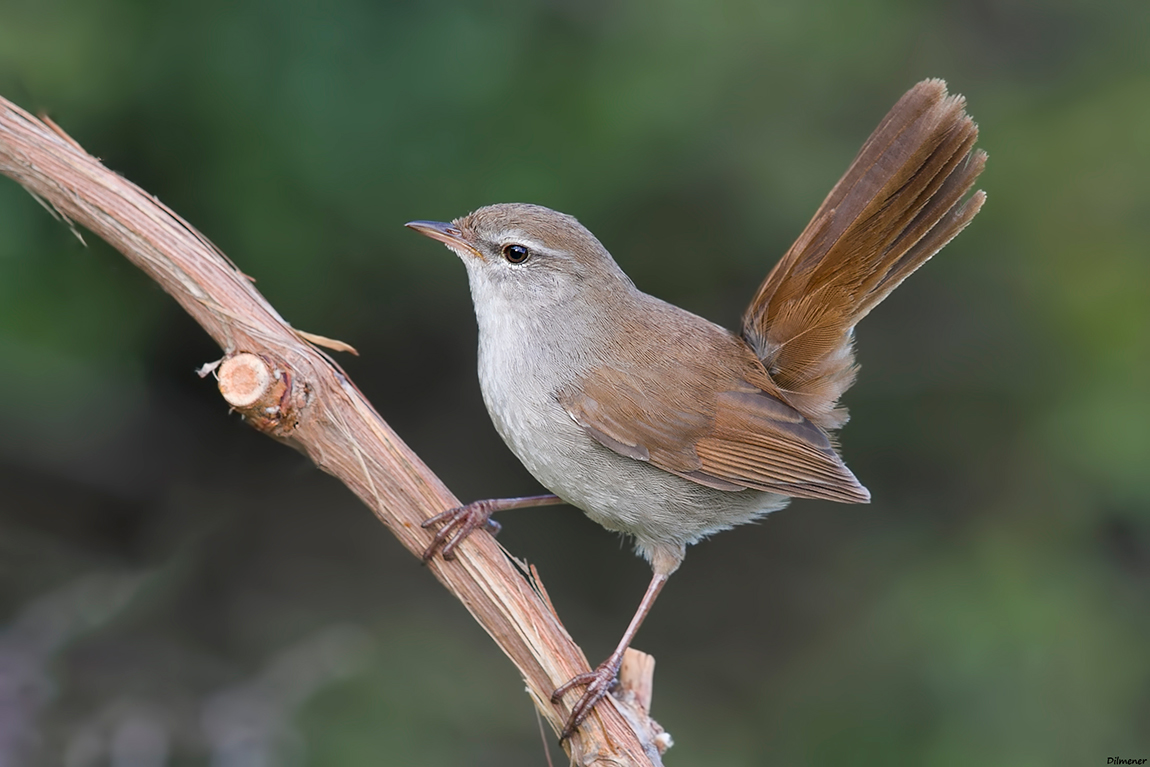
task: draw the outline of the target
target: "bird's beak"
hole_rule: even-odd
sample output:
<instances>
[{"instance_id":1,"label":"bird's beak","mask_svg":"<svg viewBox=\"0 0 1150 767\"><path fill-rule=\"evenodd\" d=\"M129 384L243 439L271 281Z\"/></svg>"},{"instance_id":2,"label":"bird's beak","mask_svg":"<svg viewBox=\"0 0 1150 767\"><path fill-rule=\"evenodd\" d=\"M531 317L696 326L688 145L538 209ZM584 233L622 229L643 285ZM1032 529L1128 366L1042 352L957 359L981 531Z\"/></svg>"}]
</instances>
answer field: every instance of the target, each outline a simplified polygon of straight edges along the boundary
<instances>
[{"instance_id":1,"label":"bird's beak","mask_svg":"<svg viewBox=\"0 0 1150 767\"><path fill-rule=\"evenodd\" d=\"M412 221L404 225L409 228L428 237L442 242L455 251L461 253L465 251L475 256L481 260L485 260L481 253L465 239L463 233L452 224L432 221Z\"/></svg>"}]
</instances>

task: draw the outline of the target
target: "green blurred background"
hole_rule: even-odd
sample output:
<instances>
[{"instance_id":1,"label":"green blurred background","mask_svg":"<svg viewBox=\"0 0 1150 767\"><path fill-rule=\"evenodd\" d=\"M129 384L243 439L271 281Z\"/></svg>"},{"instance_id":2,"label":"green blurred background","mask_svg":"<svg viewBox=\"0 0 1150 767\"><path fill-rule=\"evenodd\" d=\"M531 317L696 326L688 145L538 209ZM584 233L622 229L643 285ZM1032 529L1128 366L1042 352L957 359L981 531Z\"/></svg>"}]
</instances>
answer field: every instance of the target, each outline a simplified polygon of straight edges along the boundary
<instances>
[{"instance_id":1,"label":"green blurred background","mask_svg":"<svg viewBox=\"0 0 1150 767\"><path fill-rule=\"evenodd\" d=\"M676 737L667 765L1104 765L1108 756L1150 757L1150 52L1150 5L1140 0L921 2L488 2L5 0L0 9L0 95L56 120L91 152L180 212L229 254L294 326L354 343L363 356L340 360L384 416L464 500L538 491L489 425L474 375L476 332L463 269L452 254L402 227L408 219L449 219L489 202L530 200L578 215L644 289L733 328L754 288L803 226L879 118L914 81L936 75L967 96L991 159L980 183L990 200L972 226L860 326L861 379L846 397L854 418L841 435L847 460L875 497L865 508L808 501L694 547L635 642L658 658L653 715ZM193 369L220 353L172 300L92 234L86 247L6 178L0 181L0 762L6 765L544 765L537 720L513 668L467 615L343 487L288 450L244 427ZM615 538L567 507L507 512L501 542L538 567L561 614L594 663L610 652L639 599L650 571Z\"/></svg>"}]
</instances>

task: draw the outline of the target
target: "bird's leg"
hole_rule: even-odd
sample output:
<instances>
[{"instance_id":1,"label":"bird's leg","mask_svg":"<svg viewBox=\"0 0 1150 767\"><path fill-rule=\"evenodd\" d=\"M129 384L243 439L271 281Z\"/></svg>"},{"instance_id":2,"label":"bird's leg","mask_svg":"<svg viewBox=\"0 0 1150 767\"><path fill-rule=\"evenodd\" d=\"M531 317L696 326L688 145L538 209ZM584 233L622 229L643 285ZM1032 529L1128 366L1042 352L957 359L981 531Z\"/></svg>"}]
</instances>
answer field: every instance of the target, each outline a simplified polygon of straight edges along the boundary
<instances>
[{"instance_id":1,"label":"bird's leg","mask_svg":"<svg viewBox=\"0 0 1150 767\"><path fill-rule=\"evenodd\" d=\"M562 696L576 686L586 685L585 691L572 709L567 722L560 736L560 741L566 740L587 717L599 701L603 699L615 685L623 656L668 578L668 575L655 573L638 608L615 651L601 664L595 670L578 675L562 685L553 692L551 699L553 703L558 703Z\"/></svg>"},{"instance_id":2,"label":"bird's leg","mask_svg":"<svg viewBox=\"0 0 1150 767\"><path fill-rule=\"evenodd\" d=\"M559 504L564 502L553 494L514 498L481 500L447 510L423 522L422 527L426 529L442 523L433 540L422 556L423 563L430 561L436 551L440 551L444 559L449 561L455 559L455 550L462 541L476 529L483 528L493 535L497 534L501 528L500 524L490 518L493 512L511 509Z\"/></svg>"}]
</instances>

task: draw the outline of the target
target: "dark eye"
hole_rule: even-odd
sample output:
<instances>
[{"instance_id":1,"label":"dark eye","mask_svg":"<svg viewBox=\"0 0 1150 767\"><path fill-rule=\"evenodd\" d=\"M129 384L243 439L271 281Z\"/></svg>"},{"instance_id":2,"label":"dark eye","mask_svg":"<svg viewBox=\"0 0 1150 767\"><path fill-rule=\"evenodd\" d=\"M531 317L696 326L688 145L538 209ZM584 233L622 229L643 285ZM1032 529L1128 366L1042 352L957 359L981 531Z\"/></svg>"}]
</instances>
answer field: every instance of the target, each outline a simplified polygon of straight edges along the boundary
<instances>
[{"instance_id":1,"label":"dark eye","mask_svg":"<svg viewBox=\"0 0 1150 767\"><path fill-rule=\"evenodd\" d=\"M502 252L503 256L509 263L516 264L522 263L528 259L530 255L530 251L525 246L517 244L508 244L503 247Z\"/></svg>"}]
</instances>

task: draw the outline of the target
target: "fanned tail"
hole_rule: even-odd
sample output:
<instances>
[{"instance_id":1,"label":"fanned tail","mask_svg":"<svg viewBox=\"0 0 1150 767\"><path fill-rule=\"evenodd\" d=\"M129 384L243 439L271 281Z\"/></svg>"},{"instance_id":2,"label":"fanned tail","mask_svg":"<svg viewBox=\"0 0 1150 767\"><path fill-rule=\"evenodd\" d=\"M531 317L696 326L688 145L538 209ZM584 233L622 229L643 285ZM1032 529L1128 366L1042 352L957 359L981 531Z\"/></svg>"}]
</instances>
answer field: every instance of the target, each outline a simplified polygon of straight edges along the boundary
<instances>
[{"instance_id":1,"label":"fanned tail","mask_svg":"<svg viewBox=\"0 0 1150 767\"><path fill-rule=\"evenodd\" d=\"M744 315L743 334L792 406L823 429L836 429L846 421L846 409L837 407L838 398L852 385L856 371L852 342L852 328L918 267L936 253L971 221L986 199L982 190L961 201L985 166L986 152L973 150L979 129L965 111L962 95L948 96L944 81L933 79L918 83L899 100L865 143L842 179L835 186L799 238L766 278Z\"/></svg>"}]
</instances>

